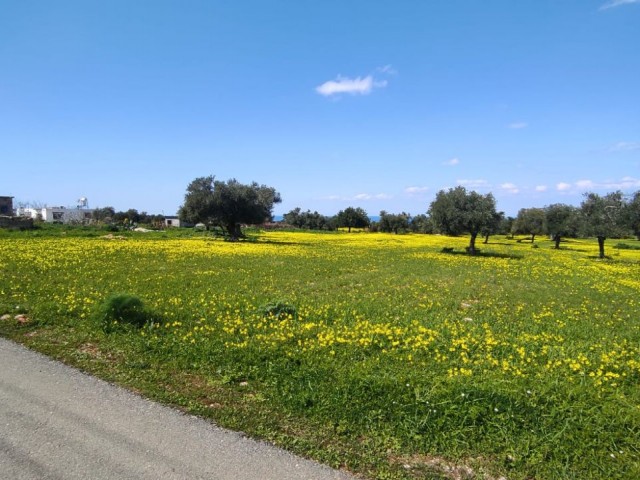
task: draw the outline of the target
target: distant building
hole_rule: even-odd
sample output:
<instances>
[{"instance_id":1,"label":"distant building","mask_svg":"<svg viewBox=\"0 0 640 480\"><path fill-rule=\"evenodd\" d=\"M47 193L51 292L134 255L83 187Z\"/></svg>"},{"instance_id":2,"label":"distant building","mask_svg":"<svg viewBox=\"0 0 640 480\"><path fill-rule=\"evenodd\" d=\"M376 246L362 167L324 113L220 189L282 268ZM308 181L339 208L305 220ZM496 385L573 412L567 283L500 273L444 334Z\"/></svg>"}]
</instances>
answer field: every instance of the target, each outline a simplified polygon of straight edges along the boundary
<instances>
[{"instance_id":1,"label":"distant building","mask_svg":"<svg viewBox=\"0 0 640 480\"><path fill-rule=\"evenodd\" d=\"M17 208L17 215L24 217L31 218L35 220L40 220L49 223L62 223L66 224L73 223L88 223L92 221L94 209L82 208L69 208L60 206L60 207L26 208Z\"/></svg>"},{"instance_id":2,"label":"distant building","mask_svg":"<svg viewBox=\"0 0 640 480\"><path fill-rule=\"evenodd\" d=\"M13 216L13 197L7 196L0 196L0 215L5 216Z\"/></svg>"},{"instance_id":3,"label":"distant building","mask_svg":"<svg viewBox=\"0 0 640 480\"><path fill-rule=\"evenodd\" d=\"M164 222L166 227L181 227L180 217L176 216L165 216Z\"/></svg>"}]
</instances>

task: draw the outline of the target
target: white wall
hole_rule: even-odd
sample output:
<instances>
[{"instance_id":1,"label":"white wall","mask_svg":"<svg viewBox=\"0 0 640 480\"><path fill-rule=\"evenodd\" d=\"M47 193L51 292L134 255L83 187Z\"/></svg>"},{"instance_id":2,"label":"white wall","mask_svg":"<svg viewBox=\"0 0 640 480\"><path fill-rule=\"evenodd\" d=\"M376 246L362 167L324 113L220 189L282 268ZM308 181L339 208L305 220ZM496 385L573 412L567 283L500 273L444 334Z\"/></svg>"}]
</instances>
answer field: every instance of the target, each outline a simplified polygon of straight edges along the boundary
<instances>
[{"instance_id":1,"label":"white wall","mask_svg":"<svg viewBox=\"0 0 640 480\"><path fill-rule=\"evenodd\" d=\"M17 208L17 215L37 219L41 215L42 220L49 223L56 222L66 223L91 221L92 215L94 209L84 209L57 207L46 207L42 208Z\"/></svg>"}]
</instances>

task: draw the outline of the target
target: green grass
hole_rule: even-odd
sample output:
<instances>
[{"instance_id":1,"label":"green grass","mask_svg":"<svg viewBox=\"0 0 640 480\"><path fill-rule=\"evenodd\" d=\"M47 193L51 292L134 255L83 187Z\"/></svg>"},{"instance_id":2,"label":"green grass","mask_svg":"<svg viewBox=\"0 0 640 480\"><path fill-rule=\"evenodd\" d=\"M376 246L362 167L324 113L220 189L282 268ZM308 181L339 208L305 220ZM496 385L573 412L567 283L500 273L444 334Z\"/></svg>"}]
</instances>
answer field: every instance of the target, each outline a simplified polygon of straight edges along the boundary
<instances>
[{"instance_id":1,"label":"green grass","mask_svg":"<svg viewBox=\"0 0 640 480\"><path fill-rule=\"evenodd\" d=\"M570 240L559 251L543 239L534 250L529 243L494 237L475 258L462 254L469 239L414 235L277 232L253 235L251 242L231 243L183 230L103 238L110 233L88 229L66 230L58 228L27 232L0 232L0 314L9 313L11 319L0 322L0 333L114 382L334 466L372 478L450 478L468 473L469 478L549 479L574 478L640 478L640 254L638 241L624 240L630 248L616 249L607 241L608 260L597 260L597 243L586 240ZM145 325L105 332L94 318L95 312L112 294L127 293L145 302ZM15 313L25 313L30 321L24 324L12 320Z\"/></svg>"}]
</instances>

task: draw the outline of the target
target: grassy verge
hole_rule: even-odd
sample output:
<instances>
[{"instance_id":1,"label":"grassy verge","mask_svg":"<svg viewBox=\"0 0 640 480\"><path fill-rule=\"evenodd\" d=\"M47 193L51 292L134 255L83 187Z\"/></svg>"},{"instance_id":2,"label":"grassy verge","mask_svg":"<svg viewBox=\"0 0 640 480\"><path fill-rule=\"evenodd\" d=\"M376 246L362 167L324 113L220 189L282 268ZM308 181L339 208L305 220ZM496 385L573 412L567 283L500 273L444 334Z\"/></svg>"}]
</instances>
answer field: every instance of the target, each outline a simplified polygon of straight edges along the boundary
<instances>
[{"instance_id":1,"label":"grassy verge","mask_svg":"<svg viewBox=\"0 0 640 480\"><path fill-rule=\"evenodd\" d=\"M10 317L0 323L0 333L121 385L334 466L374 478L576 478L640 478L640 322L640 252L635 248L609 249L610 260L596 261L597 245L588 241L569 241L559 251L543 240L534 250L528 243L496 237L476 258L461 254L468 239L410 235L275 232L259 235L250 242L231 244L205 236L179 237L160 233L134 234L122 237L57 231L0 234L0 313ZM143 328L125 327L105 330L93 314L108 296L122 292L142 299L150 321ZM625 245L638 246L638 241L624 240Z\"/></svg>"}]
</instances>

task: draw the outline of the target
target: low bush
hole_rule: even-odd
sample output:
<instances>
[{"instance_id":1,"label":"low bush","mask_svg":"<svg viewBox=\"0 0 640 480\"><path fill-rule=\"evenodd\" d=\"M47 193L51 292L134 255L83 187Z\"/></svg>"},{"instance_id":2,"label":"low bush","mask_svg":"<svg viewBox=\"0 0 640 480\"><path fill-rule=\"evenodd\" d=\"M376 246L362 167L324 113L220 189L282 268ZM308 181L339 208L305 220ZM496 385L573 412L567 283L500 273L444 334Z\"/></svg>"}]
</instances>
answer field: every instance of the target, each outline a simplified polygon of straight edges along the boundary
<instances>
[{"instance_id":1,"label":"low bush","mask_svg":"<svg viewBox=\"0 0 640 480\"><path fill-rule=\"evenodd\" d=\"M114 331L123 326L129 325L137 327L141 327L149 320L149 315L142 300L134 295L126 294L115 294L108 297L98 305L94 313L94 318L101 326L103 330L107 333Z\"/></svg>"},{"instance_id":2,"label":"low bush","mask_svg":"<svg viewBox=\"0 0 640 480\"><path fill-rule=\"evenodd\" d=\"M265 317L273 317L278 319L282 319L288 316L293 318L297 318L297 311L296 307L290 304L281 301L277 301L268 304L262 307L262 312Z\"/></svg>"}]
</instances>

